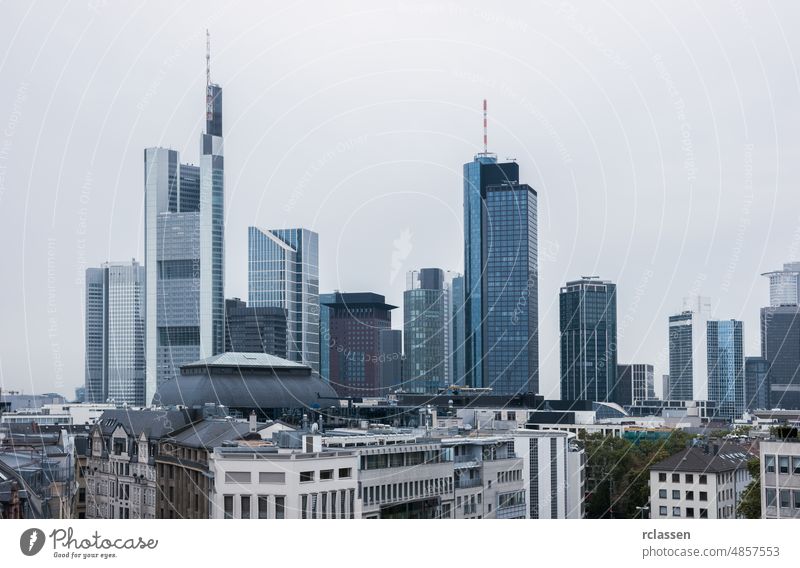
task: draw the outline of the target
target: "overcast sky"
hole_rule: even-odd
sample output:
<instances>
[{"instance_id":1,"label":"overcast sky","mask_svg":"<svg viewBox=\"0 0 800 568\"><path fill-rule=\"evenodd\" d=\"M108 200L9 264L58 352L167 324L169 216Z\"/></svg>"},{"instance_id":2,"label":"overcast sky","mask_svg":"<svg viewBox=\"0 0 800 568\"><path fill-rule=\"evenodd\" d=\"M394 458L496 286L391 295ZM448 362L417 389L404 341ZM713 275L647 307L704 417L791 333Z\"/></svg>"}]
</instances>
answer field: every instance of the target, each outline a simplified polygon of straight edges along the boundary
<instances>
[{"instance_id":1,"label":"overcast sky","mask_svg":"<svg viewBox=\"0 0 800 568\"><path fill-rule=\"evenodd\" d=\"M212 78L223 86L226 171L226 296L246 297L246 227L308 227L320 233L321 290L376 291L401 306L406 270L431 266L463 271L462 164L482 149L481 100L489 99L489 150L518 160L522 179L539 193L541 391L548 397L558 397L558 288L567 280L591 273L618 283L619 361L655 363L657 377L667 371L667 318L689 293L712 296L715 317L745 320L746 354L759 354L758 309L768 302L768 285L760 273L800 257L800 200L798 196L800 112L798 6L790 2L281 2L129 2L125 10L103 0L58 4L0 1L0 318L0 387L31 392L57 391L70 396L83 381L83 293L85 268L108 260L143 259L143 148L158 145L180 149L182 161L197 163L204 108L205 28L212 30ZM394 326L402 327L402 310L396 310Z\"/></svg>"}]
</instances>

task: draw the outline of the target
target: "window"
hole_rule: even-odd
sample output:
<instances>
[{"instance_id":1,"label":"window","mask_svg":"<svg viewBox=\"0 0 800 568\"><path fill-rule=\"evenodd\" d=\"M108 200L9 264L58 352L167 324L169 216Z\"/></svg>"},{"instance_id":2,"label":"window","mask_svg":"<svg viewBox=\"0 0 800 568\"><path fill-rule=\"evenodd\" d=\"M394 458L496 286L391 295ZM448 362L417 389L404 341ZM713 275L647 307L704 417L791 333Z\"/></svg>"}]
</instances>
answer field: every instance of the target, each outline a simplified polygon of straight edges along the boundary
<instances>
[{"instance_id":1,"label":"window","mask_svg":"<svg viewBox=\"0 0 800 568\"><path fill-rule=\"evenodd\" d=\"M780 490L779 494L780 498L780 508L790 508L790 490Z\"/></svg>"},{"instance_id":2,"label":"window","mask_svg":"<svg viewBox=\"0 0 800 568\"><path fill-rule=\"evenodd\" d=\"M681 499L680 498L680 491L678 490L672 490L672 499L677 500Z\"/></svg>"},{"instance_id":3,"label":"window","mask_svg":"<svg viewBox=\"0 0 800 568\"><path fill-rule=\"evenodd\" d=\"M224 495L224 518L229 519L233 519L233 495Z\"/></svg>"},{"instance_id":4,"label":"window","mask_svg":"<svg viewBox=\"0 0 800 568\"><path fill-rule=\"evenodd\" d=\"M352 474L351 468L340 468L338 471L338 477L341 478L349 478L353 475Z\"/></svg>"},{"instance_id":5,"label":"window","mask_svg":"<svg viewBox=\"0 0 800 568\"><path fill-rule=\"evenodd\" d=\"M508 411L507 414L507 419L510 421L516 421L516 412L512 411Z\"/></svg>"},{"instance_id":6,"label":"window","mask_svg":"<svg viewBox=\"0 0 800 568\"><path fill-rule=\"evenodd\" d=\"M800 474L800 457L793 457L792 460L792 465L793 473L796 474Z\"/></svg>"},{"instance_id":7,"label":"window","mask_svg":"<svg viewBox=\"0 0 800 568\"><path fill-rule=\"evenodd\" d=\"M676 473L673 473L671 479L672 477L672 482L677 483L681 482L680 481L680 474Z\"/></svg>"},{"instance_id":8,"label":"window","mask_svg":"<svg viewBox=\"0 0 800 568\"><path fill-rule=\"evenodd\" d=\"M264 484L285 484L285 472L259 472L259 483Z\"/></svg>"},{"instance_id":9,"label":"window","mask_svg":"<svg viewBox=\"0 0 800 568\"><path fill-rule=\"evenodd\" d=\"M307 517L308 507L308 495L302 495L301 498L301 518L305 519L309 517Z\"/></svg>"},{"instance_id":10,"label":"window","mask_svg":"<svg viewBox=\"0 0 800 568\"><path fill-rule=\"evenodd\" d=\"M694 500L694 491L686 491L686 500Z\"/></svg>"},{"instance_id":11,"label":"window","mask_svg":"<svg viewBox=\"0 0 800 568\"><path fill-rule=\"evenodd\" d=\"M702 484L707 484L707 477L704 473L703 475L699 475L699 483Z\"/></svg>"},{"instance_id":12,"label":"window","mask_svg":"<svg viewBox=\"0 0 800 568\"><path fill-rule=\"evenodd\" d=\"M315 471L307 471L303 472L300 472L300 481L301 483L306 482L310 482L314 481L315 476L314 475Z\"/></svg>"},{"instance_id":13,"label":"window","mask_svg":"<svg viewBox=\"0 0 800 568\"><path fill-rule=\"evenodd\" d=\"M800 510L800 491L793 491L793 504L794 508Z\"/></svg>"},{"instance_id":14,"label":"window","mask_svg":"<svg viewBox=\"0 0 800 568\"><path fill-rule=\"evenodd\" d=\"M789 456L779 456L778 460L779 462L779 474L789 474Z\"/></svg>"},{"instance_id":15,"label":"window","mask_svg":"<svg viewBox=\"0 0 800 568\"><path fill-rule=\"evenodd\" d=\"M660 489L659 492L659 498L664 499L668 498L667 497L667 490L665 489Z\"/></svg>"},{"instance_id":16,"label":"window","mask_svg":"<svg viewBox=\"0 0 800 568\"><path fill-rule=\"evenodd\" d=\"M285 519L285 496L275 496L275 519Z\"/></svg>"},{"instance_id":17,"label":"window","mask_svg":"<svg viewBox=\"0 0 800 568\"><path fill-rule=\"evenodd\" d=\"M258 519L268 519L269 504L269 500L268 496L264 495L260 495L257 497L258 507Z\"/></svg>"},{"instance_id":18,"label":"window","mask_svg":"<svg viewBox=\"0 0 800 568\"><path fill-rule=\"evenodd\" d=\"M659 514L662 516L667 516L667 507L665 506L660 506L659 509Z\"/></svg>"},{"instance_id":19,"label":"window","mask_svg":"<svg viewBox=\"0 0 800 568\"><path fill-rule=\"evenodd\" d=\"M241 495L241 519L251 519L251 513L250 506L251 500L249 495Z\"/></svg>"},{"instance_id":20,"label":"window","mask_svg":"<svg viewBox=\"0 0 800 568\"><path fill-rule=\"evenodd\" d=\"M667 474L665 473L659 473L659 481L662 482L666 482L667 480Z\"/></svg>"},{"instance_id":21,"label":"window","mask_svg":"<svg viewBox=\"0 0 800 568\"><path fill-rule=\"evenodd\" d=\"M681 515L681 511L680 507L673 507L672 510L672 516L676 517L680 517Z\"/></svg>"},{"instance_id":22,"label":"window","mask_svg":"<svg viewBox=\"0 0 800 568\"><path fill-rule=\"evenodd\" d=\"M321 470L320 473L320 480L332 480L333 478L333 470Z\"/></svg>"},{"instance_id":23,"label":"window","mask_svg":"<svg viewBox=\"0 0 800 568\"><path fill-rule=\"evenodd\" d=\"M774 473L775 471L775 456L767 455L769 456L765 456L765 471L768 473Z\"/></svg>"},{"instance_id":24,"label":"window","mask_svg":"<svg viewBox=\"0 0 800 568\"><path fill-rule=\"evenodd\" d=\"M766 489L766 507L776 507L776 489Z\"/></svg>"},{"instance_id":25,"label":"window","mask_svg":"<svg viewBox=\"0 0 800 568\"><path fill-rule=\"evenodd\" d=\"M699 493L699 500L702 501L706 501L708 500L707 493L708 492L702 491L700 492Z\"/></svg>"},{"instance_id":26,"label":"window","mask_svg":"<svg viewBox=\"0 0 800 568\"><path fill-rule=\"evenodd\" d=\"M689 518L694 518L694 508L687 508L686 511L686 517Z\"/></svg>"},{"instance_id":27,"label":"window","mask_svg":"<svg viewBox=\"0 0 800 568\"><path fill-rule=\"evenodd\" d=\"M703 519L705 518L706 520L708 517L708 510L704 508L701 508L700 511L700 518Z\"/></svg>"},{"instance_id":28,"label":"window","mask_svg":"<svg viewBox=\"0 0 800 568\"><path fill-rule=\"evenodd\" d=\"M688 483L693 483L693 474L685 474L685 482Z\"/></svg>"},{"instance_id":29,"label":"window","mask_svg":"<svg viewBox=\"0 0 800 568\"><path fill-rule=\"evenodd\" d=\"M250 472L225 472L225 483L244 483L249 484L251 481L251 476Z\"/></svg>"}]
</instances>

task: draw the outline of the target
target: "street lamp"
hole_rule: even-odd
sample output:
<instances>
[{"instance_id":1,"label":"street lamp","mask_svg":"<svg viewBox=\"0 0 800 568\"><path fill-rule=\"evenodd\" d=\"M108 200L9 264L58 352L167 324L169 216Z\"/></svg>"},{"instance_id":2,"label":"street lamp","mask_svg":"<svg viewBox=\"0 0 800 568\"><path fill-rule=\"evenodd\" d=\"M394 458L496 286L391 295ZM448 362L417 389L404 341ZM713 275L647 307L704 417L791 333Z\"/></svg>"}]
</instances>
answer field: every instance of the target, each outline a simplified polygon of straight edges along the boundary
<instances>
[{"instance_id":1,"label":"street lamp","mask_svg":"<svg viewBox=\"0 0 800 568\"><path fill-rule=\"evenodd\" d=\"M650 507L648 506L637 506L636 509L639 512L641 512L641 518L644 519L645 517L645 511L649 511Z\"/></svg>"}]
</instances>

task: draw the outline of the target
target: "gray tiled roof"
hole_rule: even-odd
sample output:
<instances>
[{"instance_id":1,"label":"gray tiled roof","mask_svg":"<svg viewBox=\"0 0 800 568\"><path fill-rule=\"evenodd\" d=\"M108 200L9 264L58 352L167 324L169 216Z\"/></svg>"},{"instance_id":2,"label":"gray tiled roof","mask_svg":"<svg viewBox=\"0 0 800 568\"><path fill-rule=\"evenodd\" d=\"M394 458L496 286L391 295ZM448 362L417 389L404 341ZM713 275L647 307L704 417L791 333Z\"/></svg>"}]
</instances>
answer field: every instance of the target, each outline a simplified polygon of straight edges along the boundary
<instances>
[{"instance_id":1,"label":"gray tiled roof","mask_svg":"<svg viewBox=\"0 0 800 568\"><path fill-rule=\"evenodd\" d=\"M245 422L219 419L209 419L187 425L168 439L179 445L197 448L211 449L222 444L222 442L229 440L237 440L249 433L249 424Z\"/></svg>"},{"instance_id":2,"label":"gray tiled roof","mask_svg":"<svg viewBox=\"0 0 800 568\"><path fill-rule=\"evenodd\" d=\"M184 426L190 422L189 414L183 411L175 410L143 410L116 409L104 411L97 423L101 430L103 435L110 435L118 425L122 425L129 434L137 437L144 433L148 438L155 439L161 438L173 431Z\"/></svg>"},{"instance_id":3,"label":"gray tiled roof","mask_svg":"<svg viewBox=\"0 0 800 568\"><path fill-rule=\"evenodd\" d=\"M729 444L720 447L715 454L711 447L707 453L703 447L695 447L684 449L654 465L649 469L657 471L713 473L731 471L745 466L751 456L747 449L739 445Z\"/></svg>"}]
</instances>

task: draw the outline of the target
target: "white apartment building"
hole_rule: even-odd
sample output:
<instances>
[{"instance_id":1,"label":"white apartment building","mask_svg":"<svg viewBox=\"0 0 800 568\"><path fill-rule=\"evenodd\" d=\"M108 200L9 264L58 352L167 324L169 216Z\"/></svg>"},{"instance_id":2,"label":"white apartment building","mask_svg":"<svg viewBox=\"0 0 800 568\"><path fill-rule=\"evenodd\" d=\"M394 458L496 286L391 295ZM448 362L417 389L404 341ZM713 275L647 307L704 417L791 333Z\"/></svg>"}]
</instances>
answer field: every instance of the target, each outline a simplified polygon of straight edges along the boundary
<instances>
[{"instance_id":1,"label":"white apartment building","mask_svg":"<svg viewBox=\"0 0 800 568\"><path fill-rule=\"evenodd\" d=\"M760 467L762 518L773 519L800 518L800 442L794 440L790 441L765 441L760 443Z\"/></svg>"},{"instance_id":2,"label":"white apartment building","mask_svg":"<svg viewBox=\"0 0 800 568\"><path fill-rule=\"evenodd\" d=\"M746 467L750 455L746 449L738 445L730 445L687 448L650 467L650 517L656 519L726 519L737 518L736 510L744 490L752 479Z\"/></svg>"}]
</instances>

